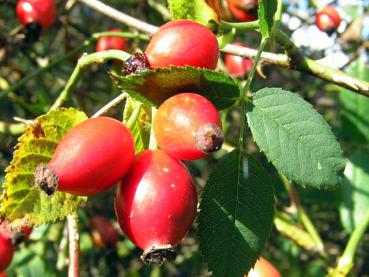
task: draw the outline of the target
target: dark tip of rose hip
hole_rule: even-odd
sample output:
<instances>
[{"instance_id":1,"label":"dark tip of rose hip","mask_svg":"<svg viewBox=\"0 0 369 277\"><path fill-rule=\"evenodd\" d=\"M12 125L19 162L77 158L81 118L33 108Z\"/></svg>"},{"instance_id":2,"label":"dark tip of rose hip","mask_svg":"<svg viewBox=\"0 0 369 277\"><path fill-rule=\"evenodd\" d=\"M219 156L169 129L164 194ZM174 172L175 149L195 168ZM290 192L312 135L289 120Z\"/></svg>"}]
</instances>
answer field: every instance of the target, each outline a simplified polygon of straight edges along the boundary
<instances>
[{"instance_id":1,"label":"dark tip of rose hip","mask_svg":"<svg viewBox=\"0 0 369 277\"><path fill-rule=\"evenodd\" d=\"M222 145L224 140L224 136L222 131L220 127L218 125L209 123L202 126L198 129L197 130L195 134L195 142L197 147L202 151L206 153L208 153L216 151L220 149Z\"/></svg>"},{"instance_id":2,"label":"dark tip of rose hip","mask_svg":"<svg viewBox=\"0 0 369 277\"><path fill-rule=\"evenodd\" d=\"M48 195L50 196L51 195L56 191L58 187L58 183L59 179L57 175L50 169L46 166L39 166L36 168L35 175L35 182L37 187L38 187Z\"/></svg>"},{"instance_id":3,"label":"dark tip of rose hip","mask_svg":"<svg viewBox=\"0 0 369 277\"><path fill-rule=\"evenodd\" d=\"M169 260L173 260L176 256L176 252L175 247L169 244L170 245L162 245L154 246L149 249L146 249L141 256L142 261L146 264L156 264L161 265L167 261Z\"/></svg>"},{"instance_id":4,"label":"dark tip of rose hip","mask_svg":"<svg viewBox=\"0 0 369 277\"><path fill-rule=\"evenodd\" d=\"M126 60L123 64L122 71L123 75L126 75L135 74L143 70L149 69L151 67L150 66L145 54L139 53L135 53L133 56Z\"/></svg>"},{"instance_id":5,"label":"dark tip of rose hip","mask_svg":"<svg viewBox=\"0 0 369 277\"><path fill-rule=\"evenodd\" d=\"M25 27L25 42L28 44L34 43L34 42L38 41L39 38L42 30L42 28L40 24L36 22L34 22L27 24Z\"/></svg>"}]
</instances>

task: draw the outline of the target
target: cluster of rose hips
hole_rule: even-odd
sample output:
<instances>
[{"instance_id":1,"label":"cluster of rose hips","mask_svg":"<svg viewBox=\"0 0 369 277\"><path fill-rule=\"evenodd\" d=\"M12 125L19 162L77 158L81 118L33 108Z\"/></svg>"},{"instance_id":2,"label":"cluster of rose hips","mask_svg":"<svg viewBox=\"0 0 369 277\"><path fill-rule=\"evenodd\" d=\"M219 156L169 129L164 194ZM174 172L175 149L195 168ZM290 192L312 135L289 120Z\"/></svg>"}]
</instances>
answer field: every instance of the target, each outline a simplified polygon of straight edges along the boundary
<instances>
[{"instance_id":1,"label":"cluster of rose hips","mask_svg":"<svg viewBox=\"0 0 369 277\"><path fill-rule=\"evenodd\" d=\"M197 209L197 193L190 174L181 160L192 160L206 157L209 153L217 150L221 147L223 140L222 126L217 109L207 98L193 92L178 93L169 98L158 108L153 121L153 132L160 150L146 150L135 156L134 141L129 129L115 119L103 116L86 120L70 130L61 140L48 164L37 166L35 177L36 185L51 196L57 190L77 195L92 196L107 190L118 182L115 198L115 210L120 226L127 237L144 251L143 257L145 261L161 263L174 254L174 247L181 241L192 225ZM163 25L150 41L145 53L150 68L177 66L192 66L211 69L215 69L219 53L218 43L213 33L204 26L189 20L176 20ZM195 32L202 40L195 44L189 39ZM174 47L181 41L182 47ZM128 63L134 63L135 56ZM92 224L97 228L97 222Z\"/></svg>"},{"instance_id":2,"label":"cluster of rose hips","mask_svg":"<svg viewBox=\"0 0 369 277\"><path fill-rule=\"evenodd\" d=\"M0 276L5 277L6 275L4 272L6 268L10 265L15 251L15 246L24 241L28 239L32 231L32 228L24 226L19 229L15 229L10 227L8 221L2 221L0 224Z\"/></svg>"},{"instance_id":3,"label":"cluster of rose hips","mask_svg":"<svg viewBox=\"0 0 369 277\"><path fill-rule=\"evenodd\" d=\"M119 224L126 236L139 247L144 250L143 259L149 262L161 263L174 254L174 248L183 238L190 228L196 215L197 203L197 193L190 174L181 160L193 160L206 157L209 153L219 149L223 141L222 127L218 112L208 99L194 92L183 92L168 99L158 108L153 121L153 132L160 150L146 150L135 156L133 137L128 129L120 122L112 118L106 117L91 118L76 126L65 135L58 145L48 166L42 165L36 168L35 181L37 186L51 196L56 190L82 196L92 196L107 190L119 182L116 192L114 205ZM135 55L123 65L123 74L137 73L139 70L173 66L190 66L211 69L216 69L219 53L218 43L213 33L203 26L190 20L174 20L162 26L152 38L144 54ZM28 32L34 36L33 40L37 39L41 30L48 28L55 21L55 7L52 0L20 0L17 5L17 16ZM97 247L110 247L115 245L120 237L109 220L100 216L96 216L90 221L93 241ZM244 21L255 20L258 2L254 0L249 1L229 0L229 8L237 19ZM242 76L250 70L253 61L228 54L224 59L231 75ZM125 38L104 37L98 40L96 51L112 49L127 50ZM9 238L0 234L0 252L3 248L6 254L0 261L0 272L4 270L10 262L13 254L13 246ZM280 276L277 270L262 257L248 274L249 277L255 276L261 270L269 270L264 276ZM198 41L193 43L195 35Z\"/></svg>"}]
</instances>

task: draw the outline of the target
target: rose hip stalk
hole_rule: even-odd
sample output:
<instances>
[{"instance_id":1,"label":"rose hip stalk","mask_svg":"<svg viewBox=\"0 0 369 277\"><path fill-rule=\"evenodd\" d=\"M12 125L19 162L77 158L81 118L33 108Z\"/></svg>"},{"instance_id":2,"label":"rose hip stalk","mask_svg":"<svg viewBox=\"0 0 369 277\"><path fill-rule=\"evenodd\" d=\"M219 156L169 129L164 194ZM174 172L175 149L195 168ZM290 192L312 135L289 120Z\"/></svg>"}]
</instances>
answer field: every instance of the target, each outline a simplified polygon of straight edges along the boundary
<instances>
[{"instance_id":1,"label":"rose hip stalk","mask_svg":"<svg viewBox=\"0 0 369 277\"><path fill-rule=\"evenodd\" d=\"M206 98L200 95L193 93L181 93L167 99L157 110L154 120L153 125L155 137L160 148L170 155L181 160L193 160L205 157L210 153L220 149L224 139L221 122L218 112L212 103Z\"/></svg>"},{"instance_id":2,"label":"rose hip stalk","mask_svg":"<svg viewBox=\"0 0 369 277\"><path fill-rule=\"evenodd\" d=\"M50 161L47 166L41 166L37 167L35 177L36 185L49 194L53 194L56 190L71 193L77 195L91 196L102 192L110 188L123 177L128 170L134 158L134 145L133 138L129 130L120 121L107 117L99 117L86 120L73 128L64 136L58 145Z\"/></svg>"},{"instance_id":3,"label":"rose hip stalk","mask_svg":"<svg viewBox=\"0 0 369 277\"><path fill-rule=\"evenodd\" d=\"M175 254L174 248L183 238L190 228L195 217L197 204L197 194L190 175L185 167L180 161L169 156L164 152L160 150L146 150L137 155L133 164L128 173L123 179L117 190L115 198L115 210L120 226L125 234L130 240L144 251L141 258L147 262L161 264Z\"/></svg>"}]
</instances>

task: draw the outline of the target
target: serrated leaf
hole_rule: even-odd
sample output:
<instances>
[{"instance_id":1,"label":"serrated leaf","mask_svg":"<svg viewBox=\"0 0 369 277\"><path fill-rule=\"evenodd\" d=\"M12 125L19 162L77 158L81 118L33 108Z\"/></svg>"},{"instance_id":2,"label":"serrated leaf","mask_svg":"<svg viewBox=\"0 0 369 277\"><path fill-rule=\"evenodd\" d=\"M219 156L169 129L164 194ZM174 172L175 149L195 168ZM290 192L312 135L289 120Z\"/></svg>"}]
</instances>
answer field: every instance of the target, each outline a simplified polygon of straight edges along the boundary
<instances>
[{"instance_id":1,"label":"serrated leaf","mask_svg":"<svg viewBox=\"0 0 369 277\"><path fill-rule=\"evenodd\" d=\"M367 213L368 213L369 207L369 150L365 149L362 149L353 154L349 159L344 172L344 180L341 189L341 197L342 199L339 207L341 222L346 231L350 233L360 224Z\"/></svg>"},{"instance_id":2,"label":"serrated leaf","mask_svg":"<svg viewBox=\"0 0 369 277\"><path fill-rule=\"evenodd\" d=\"M14 153L12 162L6 169L6 174L1 201L0 213L15 225L27 223L27 224L38 225L56 221L65 217L76 210L81 202L87 198L60 192L55 193L52 197L48 196L34 186L34 174L36 167L40 164L47 164L51 157L58 143L67 131L68 132L74 126L87 119L87 116L82 112L72 108L60 108L36 119L34 124L26 128L24 132L20 137Z\"/></svg>"},{"instance_id":3,"label":"serrated leaf","mask_svg":"<svg viewBox=\"0 0 369 277\"><path fill-rule=\"evenodd\" d=\"M210 0L190 0L192 1L184 0L168 0L169 8L172 19L190 19L200 23L206 26L211 22L220 23L220 11L218 1Z\"/></svg>"},{"instance_id":4,"label":"serrated leaf","mask_svg":"<svg viewBox=\"0 0 369 277\"><path fill-rule=\"evenodd\" d=\"M269 38L273 26L274 20L274 16L277 10L277 0L259 0L258 16L259 22L259 26L261 35L265 38Z\"/></svg>"},{"instance_id":5,"label":"serrated leaf","mask_svg":"<svg viewBox=\"0 0 369 277\"><path fill-rule=\"evenodd\" d=\"M123 119L123 123L127 126L128 121L132 118L136 116L135 113L138 106L140 105L139 113L135 122L132 126L129 126L134 139L135 149L135 153L137 154L144 150L148 148L149 144L150 137L151 123L151 106L143 105L139 102L129 97L127 100L124 111Z\"/></svg>"},{"instance_id":6,"label":"serrated leaf","mask_svg":"<svg viewBox=\"0 0 369 277\"><path fill-rule=\"evenodd\" d=\"M208 265L214 276L229 277L243 276L254 265L261 251L270 232L273 220L274 206L273 186L267 172L250 156L245 155L236 150L224 156L210 175L207 181L202 197L198 219L199 224L198 233L201 251Z\"/></svg>"},{"instance_id":7,"label":"serrated leaf","mask_svg":"<svg viewBox=\"0 0 369 277\"><path fill-rule=\"evenodd\" d=\"M113 73L111 75L119 89L128 93L132 97L141 102L147 105L158 106L168 98L176 94L183 92L195 92L206 97L219 109L224 109L233 105L238 98L239 94L239 89L238 85L231 77L226 74L209 70L192 67L171 67L169 68L161 68L154 70L148 70L142 71L138 74L134 74L126 76L119 76Z\"/></svg>"},{"instance_id":8,"label":"serrated leaf","mask_svg":"<svg viewBox=\"0 0 369 277\"><path fill-rule=\"evenodd\" d=\"M313 109L311 105L295 94L278 88L264 88L255 93L253 100L248 107L247 117L254 139L260 148L277 169L289 179L303 185L310 185L317 188L333 188L336 184L340 182L340 177L345 165L345 161L342 155L342 151L329 125L319 113Z\"/></svg>"},{"instance_id":9,"label":"serrated leaf","mask_svg":"<svg viewBox=\"0 0 369 277\"><path fill-rule=\"evenodd\" d=\"M339 101L342 108L341 111L342 129L341 136L353 142L365 143L369 143L369 98L352 92L345 89L342 89L339 95ZM360 58L355 61L347 68L347 72L353 76L363 80L369 80L369 68L368 66L363 58Z\"/></svg>"}]
</instances>

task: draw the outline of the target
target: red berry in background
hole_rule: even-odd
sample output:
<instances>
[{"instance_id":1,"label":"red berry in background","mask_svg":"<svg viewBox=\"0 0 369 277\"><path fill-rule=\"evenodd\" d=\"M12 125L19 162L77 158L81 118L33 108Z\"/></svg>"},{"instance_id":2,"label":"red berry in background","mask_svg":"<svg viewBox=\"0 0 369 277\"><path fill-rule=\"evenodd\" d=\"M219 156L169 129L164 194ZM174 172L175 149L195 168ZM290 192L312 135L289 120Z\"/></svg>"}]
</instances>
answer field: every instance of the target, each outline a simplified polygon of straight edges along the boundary
<instances>
[{"instance_id":1,"label":"red berry in background","mask_svg":"<svg viewBox=\"0 0 369 277\"><path fill-rule=\"evenodd\" d=\"M77 195L92 196L100 193L110 188L123 177L128 170L134 158L134 145L133 138L129 130L119 121L115 119L107 117L98 117L89 119L72 128L62 139L59 143L50 161L47 166L37 166L35 180L37 185L48 194L52 194L55 190L71 193Z\"/></svg>"},{"instance_id":2,"label":"red berry in background","mask_svg":"<svg viewBox=\"0 0 369 277\"><path fill-rule=\"evenodd\" d=\"M1 233L0 234L0 272L4 271L9 265L11 262L13 257L14 251L13 245L12 244L11 239Z\"/></svg>"},{"instance_id":3,"label":"red berry in background","mask_svg":"<svg viewBox=\"0 0 369 277\"><path fill-rule=\"evenodd\" d=\"M337 30L341 22L341 18L338 12L334 6L328 6L316 13L316 19L315 23L318 28L322 31L329 33L332 33Z\"/></svg>"},{"instance_id":4,"label":"red berry in background","mask_svg":"<svg viewBox=\"0 0 369 277\"><path fill-rule=\"evenodd\" d=\"M190 160L199 159L207 156L211 152L218 150L222 145L224 137L223 137L221 121L217 110L211 102L206 98L200 95L193 93L181 93L167 99L158 109L155 115L153 125L155 137L160 148L168 154L180 160Z\"/></svg>"},{"instance_id":5,"label":"red berry in background","mask_svg":"<svg viewBox=\"0 0 369 277\"><path fill-rule=\"evenodd\" d=\"M217 40L214 34L209 29L202 25L193 21L181 19L182 20L173 20L161 26L151 39L145 53L151 68L175 66L190 66L202 68L216 69L219 53L219 48Z\"/></svg>"},{"instance_id":6,"label":"red berry in background","mask_svg":"<svg viewBox=\"0 0 369 277\"><path fill-rule=\"evenodd\" d=\"M125 38L119 37L102 37L98 39L96 46L96 50L97 52L102 51L113 49L122 50L127 50L127 44ZM118 29L113 29L109 32L120 32L120 30Z\"/></svg>"},{"instance_id":7,"label":"red berry in background","mask_svg":"<svg viewBox=\"0 0 369 277\"><path fill-rule=\"evenodd\" d=\"M256 20L257 18L258 0L228 0L228 6L230 10L234 17L240 21L247 22Z\"/></svg>"},{"instance_id":8,"label":"red berry in background","mask_svg":"<svg viewBox=\"0 0 369 277\"><path fill-rule=\"evenodd\" d=\"M55 6L53 0L19 0L16 7L16 11L17 17L21 24L25 26L32 23L36 23L40 24L43 30L49 27L54 23L56 15L56 11Z\"/></svg>"},{"instance_id":9,"label":"red berry in background","mask_svg":"<svg viewBox=\"0 0 369 277\"><path fill-rule=\"evenodd\" d=\"M160 150L146 150L137 155L131 168L118 187L115 198L115 211L120 225L124 233L130 240L144 251L142 258L145 261L156 263L162 263L174 253L174 246L180 242L189 230L195 217L197 205L197 194L190 175L186 168L180 161L169 156L164 152Z\"/></svg>"},{"instance_id":10,"label":"red berry in background","mask_svg":"<svg viewBox=\"0 0 369 277\"><path fill-rule=\"evenodd\" d=\"M4 272L2 273L0 273L0 277L8 277L8 275Z\"/></svg>"},{"instance_id":11,"label":"red berry in background","mask_svg":"<svg viewBox=\"0 0 369 277\"><path fill-rule=\"evenodd\" d=\"M246 277L282 277L282 276L278 270L268 261L265 259L261 257L257 260L257 261L253 269L251 269L247 275L244 276Z\"/></svg>"},{"instance_id":12,"label":"red berry in background","mask_svg":"<svg viewBox=\"0 0 369 277\"><path fill-rule=\"evenodd\" d=\"M107 218L103 216L98 215L91 217L90 223L92 240L93 240L95 246L99 248L111 248L116 246L116 244L119 240L119 235L112 222Z\"/></svg>"},{"instance_id":13,"label":"red berry in background","mask_svg":"<svg viewBox=\"0 0 369 277\"><path fill-rule=\"evenodd\" d=\"M228 71L232 76L237 77L242 77L251 70L253 62L249 59L235 55L227 54L225 56L225 64ZM238 42L234 42L236 43L232 43L232 45L241 46L247 46L243 44Z\"/></svg>"},{"instance_id":14,"label":"red berry in background","mask_svg":"<svg viewBox=\"0 0 369 277\"><path fill-rule=\"evenodd\" d=\"M17 17L21 24L25 26L25 43L32 43L37 41L40 35L41 31L46 29L52 25L55 21L56 15L56 9L53 0L19 0L16 7L16 11Z\"/></svg>"}]
</instances>

